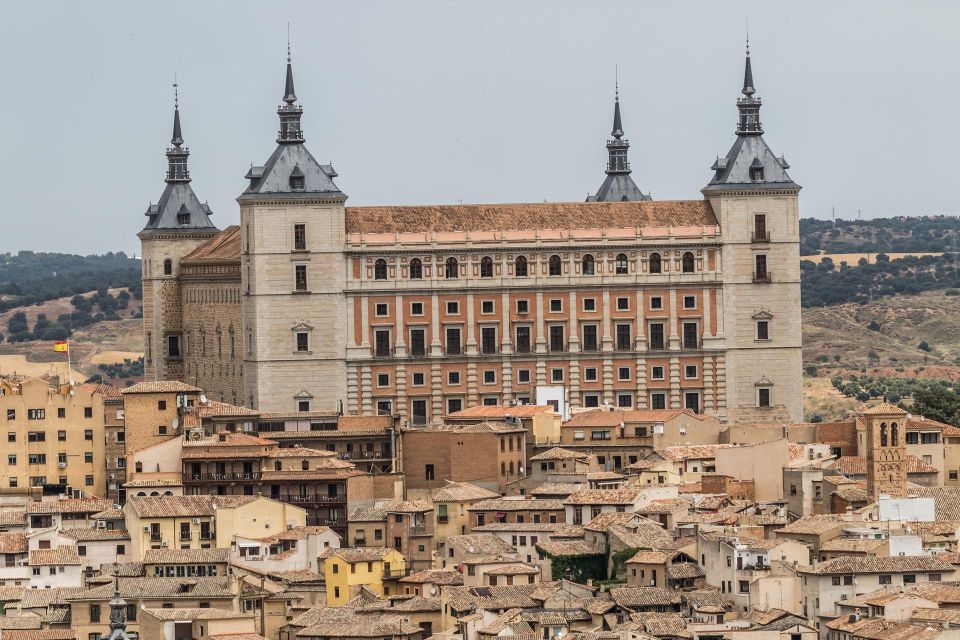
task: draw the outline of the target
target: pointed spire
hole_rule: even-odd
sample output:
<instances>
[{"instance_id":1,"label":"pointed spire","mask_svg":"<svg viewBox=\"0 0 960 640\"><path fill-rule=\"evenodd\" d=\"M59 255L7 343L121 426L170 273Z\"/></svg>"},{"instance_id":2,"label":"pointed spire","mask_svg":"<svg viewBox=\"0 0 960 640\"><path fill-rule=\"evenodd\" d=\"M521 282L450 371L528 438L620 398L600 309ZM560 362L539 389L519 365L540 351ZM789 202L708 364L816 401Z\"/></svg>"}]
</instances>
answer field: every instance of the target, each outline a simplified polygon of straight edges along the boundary
<instances>
[{"instance_id":1,"label":"pointed spire","mask_svg":"<svg viewBox=\"0 0 960 640\"><path fill-rule=\"evenodd\" d=\"M749 34L748 32L746 39L746 53L744 79L744 83L742 93L746 96L751 97L756 91L754 86L750 53Z\"/></svg>"},{"instance_id":2,"label":"pointed spire","mask_svg":"<svg viewBox=\"0 0 960 640\"><path fill-rule=\"evenodd\" d=\"M622 125L619 101L618 78L615 82L615 104L613 126L611 133L612 136L618 140L623 137L624 133Z\"/></svg>"},{"instance_id":3,"label":"pointed spire","mask_svg":"<svg viewBox=\"0 0 960 640\"><path fill-rule=\"evenodd\" d=\"M178 105L178 83L175 75L175 81L173 85L175 97L175 110L172 136L171 142L175 147L179 147L184 143L182 135Z\"/></svg>"},{"instance_id":4,"label":"pointed spire","mask_svg":"<svg viewBox=\"0 0 960 640\"><path fill-rule=\"evenodd\" d=\"M286 73L283 103L278 109L278 114L280 118L280 129L277 139L277 143L304 143L303 133L300 126L300 120L303 111L301 107L296 104L297 98L295 93L291 57L291 49L288 23L288 40Z\"/></svg>"}]
</instances>

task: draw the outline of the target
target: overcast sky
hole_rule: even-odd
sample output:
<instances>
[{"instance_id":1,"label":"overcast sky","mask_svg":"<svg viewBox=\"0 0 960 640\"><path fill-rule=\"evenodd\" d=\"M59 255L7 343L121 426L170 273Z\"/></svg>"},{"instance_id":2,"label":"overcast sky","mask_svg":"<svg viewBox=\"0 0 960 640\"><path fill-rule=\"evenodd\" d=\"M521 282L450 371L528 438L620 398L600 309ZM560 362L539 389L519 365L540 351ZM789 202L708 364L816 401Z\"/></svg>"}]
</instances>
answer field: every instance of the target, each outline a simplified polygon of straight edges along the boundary
<instances>
[{"instance_id":1,"label":"overcast sky","mask_svg":"<svg viewBox=\"0 0 960 640\"><path fill-rule=\"evenodd\" d=\"M214 211L214 222L222 227L239 220L235 197L246 187L243 177L251 163L262 164L275 147L276 107L282 97L287 23L291 23L296 90L305 110L303 122L308 147L320 162L333 161L349 205L581 200L601 185L611 122L615 63L619 66L622 108L635 182L656 199L698 199L716 155L726 153L734 137L737 95L742 83L745 17L749 16L755 83L762 100L767 144L791 163L791 175L801 186L801 215L847 217L960 212L960 3L953 1L666 2L583 0L426 1L192 2L21 2L6 4L0 50L0 212L0 251L140 252L136 234L145 223L144 210L161 195L172 119L172 82L176 72L181 86L181 112L194 190Z\"/></svg>"}]
</instances>

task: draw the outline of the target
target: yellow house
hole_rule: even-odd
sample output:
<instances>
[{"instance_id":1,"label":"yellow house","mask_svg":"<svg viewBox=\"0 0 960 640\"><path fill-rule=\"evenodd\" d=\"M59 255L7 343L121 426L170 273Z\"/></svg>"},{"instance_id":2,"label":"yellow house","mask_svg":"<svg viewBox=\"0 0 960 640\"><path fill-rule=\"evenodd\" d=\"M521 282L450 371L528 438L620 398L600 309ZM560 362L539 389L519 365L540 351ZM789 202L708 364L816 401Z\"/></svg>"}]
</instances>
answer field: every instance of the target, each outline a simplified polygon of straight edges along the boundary
<instances>
[{"instance_id":1,"label":"yellow house","mask_svg":"<svg viewBox=\"0 0 960 640\"><path fill-rule=\"evenodd\" d=\"M406 560L400 552L391 548L359 547L361 548L328 548L320 557L323 567L327 592L327 606L343 606L357 591L361 586L366 587L380 595L391 595L389 586L385 583L392 579L397 579L406 575Z\"/></svg>"},{"instance_id":2,"label":"yellow house","mask_svg":"<svg viewBox=\"0 0 960 640\"><path fill-rule=\"evenodd\" d=\"M157 497L130 497L124 507L124 515L131 538L131 559L143 560L145 549L192 549L229 548L234 536L261 538L295 527L305 527L307 511L299 507L260 496L161 496Z\"/></svg>"}]
</instances>

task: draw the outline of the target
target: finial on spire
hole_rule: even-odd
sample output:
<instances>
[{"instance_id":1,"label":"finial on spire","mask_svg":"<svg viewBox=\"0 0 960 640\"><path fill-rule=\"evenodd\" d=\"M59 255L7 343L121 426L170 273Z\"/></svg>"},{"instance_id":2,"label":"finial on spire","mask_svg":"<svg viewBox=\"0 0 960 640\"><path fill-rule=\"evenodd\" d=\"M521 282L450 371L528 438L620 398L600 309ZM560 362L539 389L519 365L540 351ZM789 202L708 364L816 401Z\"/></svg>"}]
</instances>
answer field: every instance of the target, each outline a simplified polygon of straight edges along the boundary
<instances>
[{"instance_id":1,"label":"finial on spire","mask_svg":"<svg viewBox=\"0 0 960 640\"><path fill-rule=\"evenodd\" d=\"M616 140L620 140L624 134L622 126L619 100L618 66L615 65L615 102L613 126L611 134Z\"/></svg>"},{"instance_id":2,"label":"finial on spire","mask_svg":"<svg viewBox=\"0 0 960 640\"><path fill-rule=\"evenodd\" d=\"M619 101L618 78L618 66L619 65L615 64L615 101Z\"/></svg>"},{"instance_id":3,"label":"finial on spire","mask_svg":"<svg viewBox=\"0 0 960 640\"><path fill-rule=\"evenodd\" d=\"M171 140L171 144L178 148L183 144L183 140L180 121L178 105L178 81L175 73L175 80L173 84L174 92L175 111L174 118L173 131Z\"/></svg>"},{"instance_id":4,"label":"finial on spire","mask_svg":"<svg viewBox=\"0 0 960 640\"><path fill-rule=\"evenodd\" d=\"M747 23L746 34L746 55L745 64L744 83L742 91L743 94L748 97L752 96L756 91L754 87L753 81L751 60L749 38L749 28Z\"/></svg>"},{"instance_id":5,"label":"finial on spire","mask_svg":"<svg viewBox=\"0 0 960 640\"><path fill-rule=\"evenodd\" d=\"M285 87L283 101L289 105L295 104L297 98L295 94L291 60L291 55L290 26L288 22L288 32L287 63Z\"/></svg>"},{"instance_id":6,"label":"finial on spire","mask_svg":"<svg viewBox=\"0 0 960 640\"><path fill-rule=\"evenodd\" d=\"M290 28L290 24L288 21L287 30L287 62L290 63L291 61L291 51Z\"/></svg>"}]
</instances>

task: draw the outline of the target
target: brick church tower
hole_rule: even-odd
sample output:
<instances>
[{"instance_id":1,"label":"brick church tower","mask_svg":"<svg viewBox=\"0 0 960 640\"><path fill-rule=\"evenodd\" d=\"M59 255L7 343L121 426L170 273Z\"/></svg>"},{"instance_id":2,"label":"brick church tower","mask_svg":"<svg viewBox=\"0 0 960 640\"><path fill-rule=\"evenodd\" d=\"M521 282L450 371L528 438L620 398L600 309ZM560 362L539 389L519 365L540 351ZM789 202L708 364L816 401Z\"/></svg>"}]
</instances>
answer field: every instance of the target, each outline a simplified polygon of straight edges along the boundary
<instances>
[{"instance_id":1,"label":"brick church tower","mask_svg":"<svg viewBox=\"0 0 960 640\"><path fill-rule=\"evenodd\" d=\"M871 500L877 500L881 494L894 498L906 498L906 485L907 481L906 464L905 427L906 411L888 403L884 403L863 411L866 433L867 489Z\"/></svg>"}]
</instances>

